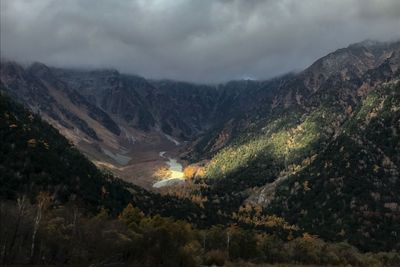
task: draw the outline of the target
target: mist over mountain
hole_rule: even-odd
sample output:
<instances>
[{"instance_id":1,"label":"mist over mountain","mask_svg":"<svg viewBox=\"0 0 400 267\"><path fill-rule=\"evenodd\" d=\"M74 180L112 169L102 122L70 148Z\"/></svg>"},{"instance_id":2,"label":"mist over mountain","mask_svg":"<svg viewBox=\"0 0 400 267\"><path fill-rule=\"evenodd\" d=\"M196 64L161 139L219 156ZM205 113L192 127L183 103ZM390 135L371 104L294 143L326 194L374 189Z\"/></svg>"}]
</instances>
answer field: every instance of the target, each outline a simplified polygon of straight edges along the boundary
<instances>
[{"instance_id":1,"label":"mist over mountain","mask_svg":"<svg viewBox=\"0 0 400 267\"><path fill-rule=\"evenodd\" d=\"M42 62L50 66L82 68L114 68L124 73L135 73L148 78L182 80L201 83L215 83L250 77L261 80L289 72L304 69L318 58L336 49L367 39L383 41L393 41L400 38L398 28L400 24L400 3L396 0L340 0L324 2L314 0L300 1L256 1L234 0L198 1L194 0L178 1L159 0L147 2L139 0L127 1L119 1L115 4L105 0L73 1L42 0L38 2L20 0L6 0L1 2L1 56L22 62Z\"/></svg>"}]
</instances>

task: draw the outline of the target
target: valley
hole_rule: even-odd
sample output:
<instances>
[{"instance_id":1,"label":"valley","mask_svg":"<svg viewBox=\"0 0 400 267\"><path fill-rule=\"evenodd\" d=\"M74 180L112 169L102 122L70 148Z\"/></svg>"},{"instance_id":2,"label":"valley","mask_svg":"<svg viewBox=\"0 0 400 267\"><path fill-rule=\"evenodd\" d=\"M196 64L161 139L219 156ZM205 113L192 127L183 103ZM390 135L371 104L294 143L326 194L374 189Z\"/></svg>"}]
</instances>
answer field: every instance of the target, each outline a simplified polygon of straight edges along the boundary
<instances>
[{"instance_id":1,"label":"valley","mask_svg":"<svg viewBox=\"0 0 400 267\"><path fill-rule=\"evenodd\" d=\"M80 143L78 145L92 160L98 167L107 169L127 181L140 186L148 190L157 191L153 185L160 179L156 174L159 170L169 167L170 161L160 155L160 150L166 150L163 152L168 153L169 157L178 158L181 150L185 148L183 145L178 146L173 142L169 140L162 135L154 134L150 141L133 143L122 149L113 149L112 151L103 149L100 151L89 144Z\"/></svg>"},{"instance_id":2,"label":"valley","mask_svg":"<svg viewBox=\"0 0 400 267\"><path fill-rule=\"evenodd\" d=\"M43 190L52 192L58 203L68 203L73 199L89 203L98 209L106 207L121 213L121 207L132 203L147 215L157 220L157 215L188 221L192 226L208 229L210 235L214 231L233 231L235 225L256 231L248 236L252 238L262 231L285 240L325 240L329 242L347 242L363 251L387 251L399 249L400 187L399 91L400 81L400 42L385 43L362 42L335 51L319 59L305 70L263 81L243 80L211 85L162 80L152 80L111 70L84 70L53 68L40 63L25 66L6 60L1 63L1 92L46 122L65 138L64 144L73 158L75 148L84 154L84 169L92 169L87 173L80 173L81 165L75 162L76 169L66 181L56 179L60 174L51 177L54 170L42 165L30 167L30 161L25 162L26 172L12 171L4 183L7 187L2 196L16 198L15 192L23 191L32 194ZM15 127L26 140L31 132L29 115L17 124L19 118L16 112L10 121L9 111L4 107L4 137L11 141L2 148L14 158L14 145L11 133ZM45 157L47 136L43 137L36 131L37 138L29 137L24 144L35 147L38 141ZM13 182L20 177L30 182L30 190ZM80 192L81 183L91 184L83 197ZM215 230L216 225L228 226L223 230ZM131 224L135 231L141 227ZM13 164L6 161L8 168Z\"/></svg>"},{"instance_id":3,"label":"valley","mask_svg":"<svg viewBox=\"0 0 400 267\"><path fill-rule=\"evenodd\" d=\"M185 0L68 0L0 0L0 266L185 267L400 267L400 0L296 0L274 1L224 0L205 1Z\"/></svg>"}]
</instances>

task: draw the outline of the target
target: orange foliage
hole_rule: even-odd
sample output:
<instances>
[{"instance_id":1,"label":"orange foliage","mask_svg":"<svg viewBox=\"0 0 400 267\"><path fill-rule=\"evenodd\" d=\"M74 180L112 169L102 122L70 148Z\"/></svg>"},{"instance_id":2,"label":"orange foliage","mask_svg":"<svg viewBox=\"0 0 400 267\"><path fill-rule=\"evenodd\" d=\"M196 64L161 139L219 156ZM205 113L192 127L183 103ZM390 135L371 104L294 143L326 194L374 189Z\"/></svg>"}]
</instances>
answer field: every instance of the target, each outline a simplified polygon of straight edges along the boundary
<instances>
[{"instance_id":1,"label":"orange foliage","mask_svg":"<svg viewBox=\"0 0 400 267\"><path fill-rule=\"evenodd\" d=\"M154 174L155 177L159 179L163 179L167 178L171 175L171 171L167 168L166 167L162 167L158 169L157 169Z\"/></svg>"},{"instance_id":2,"label":"orange foliage","mask_svg":"<svg viewBox=\"0 0 400 267\"><path fill-rule=\"evenodd\" d=\"M318 235L312 235L306 232L307 233L303 233L302 239L305 241L309 242L313 242L317 240L318 239Z\"/></svg>"},{"instance_id":3,"label":"orange foliage","mask_svg":"<svg viewBox=\"0 0 400 267\"><path fill-rule=\"evenodd\" d=\"M204 168L199 166L194 165L190 165L186 167L185 167L183 171L185 179L192 179L196 177L200 177L198 178L204 177L205 173Z\"/></svg>"},{"instance_id":4,"label":"orange foliage","mask_svg":"<svg viewBox=\"0 0 400 267\"><path fill-rule=\"evenodd\" d=\"M36 139L31 139L27 141L28 146L33 148L36 147L37 143Z\"/></svg>"},{"instance_id":5,"label":"orange foliage","mask_svg":"<svg viewBox=\"0 0 400 267\"><path fill-rule=\"evenodd\" d=\"M204 183L196 183L192 180L187 180L185 183L179 186L173 187L169 187L164 193L168 195L176 197L182 199L187 199L198 205L202 208L204 208L204 203L208 201L208 197L203 195L198 191L202 188L206 188L208 186Z\"/></svg>"},{"instance_id":6,"label":"orange foliage","mask_svg":"<svg viewBox=\"0 0 400 267\"><path fill-rule=\"evenodd\" d=\"M195 177L198 167L193 165L188 165L190 166L185 167L183 173L184 173L184 177L187 179L193 179Z\"/></svg>"},{"instance_id":7,"label":"orange foliage","mask_svg":"<svg viewBox=\"0 0 400 267\"><path fill-rule=\"evenodd\" d=\"M259 226L265 226L271 228L281 228L285 230L296 231L300 229L295 225L291 225L284 220L284 218L273 215L262 215L262 207L254 204L247 203L240 207L237 213L232 213L232 218L245 223L254 225Z\"/></svg>"},{"instance_id":8,"label":"orange foliage","mask_svg":"<svg viewBox=\"0 0 400 267\"><path fill-rule=\"evenodd\" d=\"M205 176L205 171L204 167L199 167L196 173L196 177L197 177L201 178Z\"/></svg>"}]
</instances>

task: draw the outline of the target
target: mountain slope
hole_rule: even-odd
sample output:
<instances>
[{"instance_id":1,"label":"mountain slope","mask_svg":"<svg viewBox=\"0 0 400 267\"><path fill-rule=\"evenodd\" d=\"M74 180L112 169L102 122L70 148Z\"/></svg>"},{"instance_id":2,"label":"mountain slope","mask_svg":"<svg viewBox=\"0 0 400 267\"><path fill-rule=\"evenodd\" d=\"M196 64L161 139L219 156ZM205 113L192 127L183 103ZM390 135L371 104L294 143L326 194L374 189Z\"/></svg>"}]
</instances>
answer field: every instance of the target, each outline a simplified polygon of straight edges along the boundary
<instances>
[{"instance_id":1,"label":"mountain slope","mask_svg":"<svg viewBox=\"0 0 400 267\"><path fill-rule=\"evenodd\" d=\"M329 114L334 113L330 122L335 125L328 125L331 129L324 129L331 132L338 128L346 118L348 110L355 109L368 91L378 83L391 79L399 66L400 42L388 43L362 42L336 51L318 60L308 68L297 74L288 75L264 83L257 89L245 92L253 97L248 102L248 109L240 110L239 115L232 117L199 139L190 150L188 157L189 161L197 161L204 158L212 158L221 148L232 146L256 139L255 135L267 136L261 131L271 131L270 127L274 128L273 132L278 132L279 128L284 131L290 128L298 126L308 116L319 109L324 109ZM281 151L286 150L282 146Z\"/></svg>"},{"instance_id":2,"label":"mountain slope","mask_svg":"<svg viewBox=\"0 0 400 267\"><path fill-rule=\"evenodd\" d=\"M12 100L7 96L0 92L0 137L2 141L0 145L0 180L1 184L0 193L0 199L13 200L26 195L32 202L40 192L49 192L53 198L55 205L64 205L71 202L75 205L82 206L88 211L95 212L102 208L108 209L114 214L122 210L130 202L149 215L160 215L180 219L184 219L197 225L203 226L226 221L224 217L215 214L211 211L205 210L188 200L151 193L137 186L125 182L108 173L101 172L64 137L54 128L39 117Z\"/></svg>"},{"instance_id":3,"label":"mountain slope","mask_svg":"<svg viewBox=\"0 0 400 267\"><path fill-rule=\"evenodd\" d=\"M33 114L28 112L1 93L0 98L0 114L1 156L0 160L1 178L1 198L14 199L23 194L27 195L33 198L41 191L48 191L53 193L56 201L60 203L64 203L76 197L92 208L97 208L102 205L111 208L123 208L132 198L131 194L116 180L110 175L103 174L64 138L52 127Z\"/></svg>"},{"instance_id":4,"label":"mountain slope","mask_svg":"<svg viewBox=\"0 0 400 267\"><path fill-rule=\"evenodd\" d=\"M367 48L363 46L351 46L344 50L340 50L318 61L305 71L285 81L277 90L273 98L257 108L260 110L250 110L251 115L245 118L237 117L228 124L234 125L226 128L231 132L237 131L235 135L226 134L227 130L220 131L217 139L207 139L200 142L203 147L206 142L209 146L218 144L221 137L225 137L227 143L221 151L213 157L207 167L207 177L212 178L221 178L228 177L240 180L244 183L250 183L241 188L253 186L276 179L281 171L287 171L289 166L294 169L297 165L305 165L301 162L306 158L312 156L328 144L331 138L337 134L343 124L357 107L368 92L378 85L394 78L399 66L400 42L389 46L385 45L381 47L377 45ZM364 58L369 56L374 50L376 54L374 65ZM321 77L321 81L311 83L312 75ZM388 52L387 47L393 49Z\"/></svg>"},{"instance_id":5,"label":"mountain slope","mask_svg":"<svg viewBox=\"0 0 400 267\"><path fill-rule=\"evenodd\" d=\"M205 166L207 180L211 187L207 193L213 199L225 199L221 206L230 207L232 197L236 199L245 195L249 196L246 202L267 206L266 214L277 214L310 232L320 234L323 238L335 240L346 240L366 250L385 248L390 249L399 245L395 236L399 234L398 211L399 200L396 193L399 189L397 162L399 153L398 126L398 85L382 86L387 82L394 83L399 77L399 43L392 45L373 44L371 48L359 45L340 50L315 63L308 69L296 76L275 95L277 100L271 104L267 102L264 108L268 115L261 119L256 115L247 118L249 127L240 129L237 133ZM370 101L376 122L370 124L362 123L355 119L361 117ZM309 83L306 77L315 72L324 72L320 83ZM372 63L364 58L370 56L372 50L377 55ZM336 62L333 69L320 67L332 61ZM340 187L336 187L327 181L338 178ZM344 159L340 149L348 150L348 155ZM342 133L350 131L351 124L352 139ZM343 190L348 200L334 190ZM358 136L362 136L365 140L356 142ZM348 228L342 230L339 225L346 225ZM354 165L348 166L348 160ZM333 172L327 172L329 166ZM338 56L338 60L331 59Z\"/></svg>"},{"instance_id":6,"label":"mountain slope","mask_svg":"<svg viewBox=\"0 0 400 267\"><path fill-rule=\"evenodd\" d=\"M367 250L374 249L400 249L400 244L397 237L400 227L400 198L398 193L400 189L399 169L400 163L400 82L385 85L370 93L350 120L346 122L338 136L316 158L312 163L303 170L291 176L278 188L275 198L270 205L271 210L280 214L291 221L325 238L336 240L347 239L352 243Z\"/></svg>"}]
</instances>

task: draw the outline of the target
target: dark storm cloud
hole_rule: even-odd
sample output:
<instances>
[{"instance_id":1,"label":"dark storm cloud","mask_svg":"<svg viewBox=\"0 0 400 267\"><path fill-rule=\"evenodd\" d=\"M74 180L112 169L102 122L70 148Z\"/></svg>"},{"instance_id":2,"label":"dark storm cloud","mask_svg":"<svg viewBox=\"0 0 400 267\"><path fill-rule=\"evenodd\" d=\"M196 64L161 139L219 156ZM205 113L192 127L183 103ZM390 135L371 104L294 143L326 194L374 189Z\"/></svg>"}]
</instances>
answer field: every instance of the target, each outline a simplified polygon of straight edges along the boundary
<instances>
[{"instance_id":1,"label":"dark storm cloud","mask_svg":"<svg viewBox=\"0 0 400 267\"><path fill-rule=\"evenodd\" d=\"M366 39L390 40L400 38L400 0L394 0L257 0L113 0L1 0L1 57L25 62L39 61L52 65L74 67L112 67L124 72L134 73L153 78L165 78L203 82L211 82L250 77L262 79L293 70L304 68L314 60L335 49Z\"/></svg>"}]
</instances>

